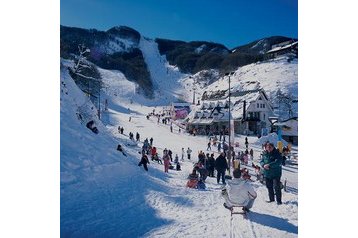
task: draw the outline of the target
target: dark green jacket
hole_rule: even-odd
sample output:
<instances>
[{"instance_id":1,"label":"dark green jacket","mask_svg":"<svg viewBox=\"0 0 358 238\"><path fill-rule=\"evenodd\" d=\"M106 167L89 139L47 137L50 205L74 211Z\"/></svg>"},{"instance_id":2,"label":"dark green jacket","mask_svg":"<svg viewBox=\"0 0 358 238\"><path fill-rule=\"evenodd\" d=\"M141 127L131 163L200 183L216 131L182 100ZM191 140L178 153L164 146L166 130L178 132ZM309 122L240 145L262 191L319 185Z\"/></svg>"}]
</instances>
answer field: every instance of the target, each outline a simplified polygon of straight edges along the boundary
<instances>
[{"instance_id":1,"label":"dark green jacket","mask_svg":"<svg viewBox=\"0 0 358 238\"><path fill-rule=\"evenodd\" d=\"M268 164L270 165L268 170L264 169L263 168L264 174L264 176L271 179L281 177L282 173L282 157L279 151L275 148L274 149L271 153L265 152L262 156L260 163L262 167L266 164Z\"/></svg>"}]
</instances>

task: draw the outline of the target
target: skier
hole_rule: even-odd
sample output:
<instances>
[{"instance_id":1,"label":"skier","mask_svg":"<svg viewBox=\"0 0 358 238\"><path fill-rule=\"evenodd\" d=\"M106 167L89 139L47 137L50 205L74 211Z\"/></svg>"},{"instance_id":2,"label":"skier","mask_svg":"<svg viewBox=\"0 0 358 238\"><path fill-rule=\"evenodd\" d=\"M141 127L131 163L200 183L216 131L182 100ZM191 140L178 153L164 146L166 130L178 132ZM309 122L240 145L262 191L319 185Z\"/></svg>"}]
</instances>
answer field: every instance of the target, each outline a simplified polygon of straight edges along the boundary
<instances>
[{"instance_id":1,"label":"skier","mask_svg":"<svg viewBox=\"0 0 358 238\"><path fill-rule=\"evenodd\" d=\"M248 212L251 207L252 207L257 195L253 187L248 181L241 178L241 173L240 169L235 169L233 172L234 179L231 181L229 181L227 186L222 191L222 196L223 196L225 200L224 207L230 209L230 210L235 206L242 206L243 211Z\"/></svg>"},{"instance_id":2,"label":"skier","mask_svg":"<svg viewBox=\"0 0 358 238\"><path fill-rule=\"evenodd\" d=\"M143 153L142 156L141 160L138 165L139 166L143 165L144 168L147 172L148 170L147 164L149 164L149 161L147 155Z\"/></svg>"},{"instance_id":3,"label":"skier","mask_svg":"<svg viewBox=\"0 0 358 238\"><path fill-rule=\"evenodd\" d=\"M273 144L269 142L265 144L265 151L262 156L260 163L264 170L263 174L264 174L266 186L268 190L269 198L269 203L275 201L275 194L276 196L276 201L278 205L282 204L281 183L280 179L282 174L282 159L281 155L277 149L275 148Z\"/></svg>"},{"instance_id":4,"label":"skier","mask_svg":"<svg viewBox=\"0 0 358 238\"><path fill-rule=\"evenodd\" d=\"M217 171L217 182L219 185L220 179L221 176L222 182L223 184L227 184L225 182L225 172L228 167L227 161L225 157L225 153L224 152L220 152L222 153L216 158L215 165L215 167Z\"/></svg>"},{"instance_id":5,"label":"skier","mask_svg":"<svg viewBox=\"0 0 358 238\"><path fill-rule=\"evenodd\" d=\"M187 152L187 157L189 161L190 159L192 150L188 147Z\"/></svg>"},{"instance_id":6,"label":"skier","mask_svg":"<svg viewBox=\"0 0 358 238\"><path fill-rule=\"evenodd\" d=\"M140 140L140 135L137 131L136 136L136 141L139 142Z\"/></svg>"}]
</instances>

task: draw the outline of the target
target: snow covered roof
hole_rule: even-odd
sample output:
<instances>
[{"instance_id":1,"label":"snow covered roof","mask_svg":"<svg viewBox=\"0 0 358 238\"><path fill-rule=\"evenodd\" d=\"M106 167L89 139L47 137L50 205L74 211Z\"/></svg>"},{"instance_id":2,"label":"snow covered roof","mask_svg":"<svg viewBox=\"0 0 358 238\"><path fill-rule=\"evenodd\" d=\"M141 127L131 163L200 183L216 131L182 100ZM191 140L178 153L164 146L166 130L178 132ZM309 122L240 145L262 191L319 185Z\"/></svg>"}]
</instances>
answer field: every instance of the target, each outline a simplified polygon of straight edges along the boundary
<instances>
[{"instance_id":1,"label":"snow covered roof","mask_svg":"<svg viewBox=\"0 0 358 238\"><path fill-rule=\"evenodd\" d=\"M172 103L172 106L176 107L176 106L180 107L184 107L189 106L190 108L191 104L189 103Z\"/></svg>"},{"instance_id":2,"label":"snow covered roof","mask_svg":"<svg viewBox=\"0 0 358 238\"><path fill-rule=\"evenodd\" d=\"M272 49L266 52L267 53L271 53L286 49L287 49L294 46L298 44L298 41L294 42L293 43L282 46L279 46Z\"/></svg>"},{"instance_id":3,"label":"snow covered roof","mask_svg":"<svg viewBox=\"0 0 358 238\"><path fill-rule=\"evenodd\" d=\"M296 116L295 118L291 118L287 120L277 123L274 125L280 126L281 130L283 136L298 136L298 120Z\"/></svg>"}]
</instances>

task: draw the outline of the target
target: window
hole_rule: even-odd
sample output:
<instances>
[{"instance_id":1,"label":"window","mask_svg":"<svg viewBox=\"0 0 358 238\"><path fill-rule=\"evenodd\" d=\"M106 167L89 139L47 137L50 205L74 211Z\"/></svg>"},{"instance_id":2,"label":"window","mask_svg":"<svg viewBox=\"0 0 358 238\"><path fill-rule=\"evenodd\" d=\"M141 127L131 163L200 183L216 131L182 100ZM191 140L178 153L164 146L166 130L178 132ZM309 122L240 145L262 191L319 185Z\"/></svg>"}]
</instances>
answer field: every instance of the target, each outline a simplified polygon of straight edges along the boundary
<instances>
[{"instance_id":1,"label":"window","mask_svg":"<svg viewBox=\"0 0 358 238\"><path fill-rule=\"evenodd\" d=\"M265 108L265 104L263 104L263 108Z\"/></svg>"},{"instance_id":2,"label":"window","mask_svg":"<svg viewBox=\"0 0 358 238\"><path fill-rule=\"evenodd\" d=\"M259 108L259 103L257 103L257 108Z\"/></svg>"},{"instance_id":3,"label":"window","mask_svg":"<svg viewBox=\"0 0 358 238\"><path fill-rule=\"evenodd\" d=\"M265 118L265 114L263 114L263 119L266 120Z\"/></svg>"}]
</instances>

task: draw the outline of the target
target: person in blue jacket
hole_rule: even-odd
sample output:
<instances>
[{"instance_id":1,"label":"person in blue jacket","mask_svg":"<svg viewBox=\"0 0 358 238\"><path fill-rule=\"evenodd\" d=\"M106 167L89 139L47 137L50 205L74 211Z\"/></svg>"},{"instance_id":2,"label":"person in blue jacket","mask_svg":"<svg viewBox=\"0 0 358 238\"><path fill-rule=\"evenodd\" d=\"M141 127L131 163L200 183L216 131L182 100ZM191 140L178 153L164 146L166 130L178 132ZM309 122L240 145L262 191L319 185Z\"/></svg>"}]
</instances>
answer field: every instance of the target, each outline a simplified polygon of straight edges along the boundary
<instances>
[{"instance_id":1,"label":"person in blue jacket","mask_svg":"<svg viewBox=\"0 0 358 238\"><path fill-rule=\"evenodd\" d=\"M265 147L265 151L262 156L260 163L263 169L267 190L268 188L269 201L266 202L274 202L276 197L276 201L278 205L282 204L281 181L280 181L282 173L282 157L279 151L274 147L273 143L266 142Z\"/></svg>"}]
</instances>

